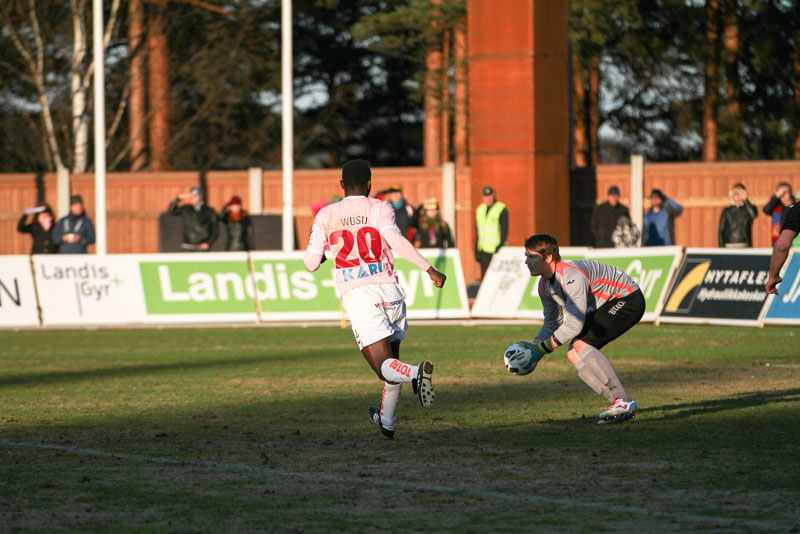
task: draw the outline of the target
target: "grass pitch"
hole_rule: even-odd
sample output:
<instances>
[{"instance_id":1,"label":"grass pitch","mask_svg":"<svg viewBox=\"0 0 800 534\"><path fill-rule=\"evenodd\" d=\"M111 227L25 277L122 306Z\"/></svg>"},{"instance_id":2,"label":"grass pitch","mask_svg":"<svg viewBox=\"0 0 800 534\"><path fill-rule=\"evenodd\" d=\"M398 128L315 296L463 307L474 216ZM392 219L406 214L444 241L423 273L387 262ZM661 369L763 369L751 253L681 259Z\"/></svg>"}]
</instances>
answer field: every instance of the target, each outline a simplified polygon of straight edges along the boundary
<instances>
[{"instance_id":1,"label":"grass pitch","mask_svg":"<svg viewBox=\"0 0 800 534\"><path fill-rule=\"evenodd\" d=\"M594 422L607 403L581 382L562 349L547 357L531 376L513 377L502 367L502 350L513 341L532 338L539 326L412 326L400 354L405 361L434 360L436 403L430 411L420 408L409 386L403 389L395 441L384 441L367 417L367 407L380 404L381 385L360 355L350 331L337 328L269 328L0 332L0 530L7 532L389 532L412 531L457 532L796 532L800 531L800 336L791 328L758 329L640 325L606 348L624 383L641 407L637 419L620 425L598 426Z\"/></svg>"}]
</instances>

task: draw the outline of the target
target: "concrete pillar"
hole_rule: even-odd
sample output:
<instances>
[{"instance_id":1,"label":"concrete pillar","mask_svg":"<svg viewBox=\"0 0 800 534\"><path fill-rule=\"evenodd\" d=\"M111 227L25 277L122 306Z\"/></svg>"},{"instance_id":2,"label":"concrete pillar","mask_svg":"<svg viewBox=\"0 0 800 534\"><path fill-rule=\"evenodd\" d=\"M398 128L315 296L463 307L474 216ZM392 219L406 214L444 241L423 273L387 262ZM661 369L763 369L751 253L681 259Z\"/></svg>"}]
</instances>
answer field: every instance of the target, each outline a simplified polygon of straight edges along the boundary
<instances>
[{"instance_id":1,"label":"concrete pillar","mask_svg":"<svg viewBox=\"0 0 800 534\"><path fill-rule=\"evenodd\" d=\"M567 0L469 0L468 8L471 175L474 207L479 204L481 187L488 185L495 189L498 199L509 206L509 245L521 246L526 237L534 233L546 232L556 236L561 244L570 244L568 146L569 129L568 82Z\"/></svg>"},{"instance_id":2,"label":"concrete pillar","mask_svg":"<svg viewBox=\"0 0 800 534\"><path fill-rule=\"evenodd\" d=\"M63 167L57 168L57 183L56 220L69 214L71 190L70 178L70 174L67 168Z\"/></svg>"},{"instance_id":3,"label":"concrete pillar","mask_svg":"<svg viewBox=\"0 0 800 534\"><path fill-rule=\"evenodd\" d=\"M261 167L251 167L248 171L249 193L249 212L254 215L263 213L263 182L262 177L263 175Z\"/></svg>"}]
</instances>

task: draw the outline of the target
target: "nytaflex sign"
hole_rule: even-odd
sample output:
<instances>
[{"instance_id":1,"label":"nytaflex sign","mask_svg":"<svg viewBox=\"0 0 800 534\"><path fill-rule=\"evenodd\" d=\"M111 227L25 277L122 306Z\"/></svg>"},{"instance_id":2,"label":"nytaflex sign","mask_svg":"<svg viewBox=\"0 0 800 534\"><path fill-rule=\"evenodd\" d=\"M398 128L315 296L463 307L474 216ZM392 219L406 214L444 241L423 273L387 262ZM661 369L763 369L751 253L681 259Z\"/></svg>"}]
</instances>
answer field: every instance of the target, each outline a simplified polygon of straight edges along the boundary
<instances>
[{"instance_id":1,"label":"nytaflex sign","mask_svg":"<svg viewBox=\"0 0 800 534\"><path fill-rule=\"evenodd\" d=\"M29 256L0 256L0 326L4 327L21 326L39 326L36 294Z\"/></svg>"},{"instance_id":2,"label":"nytaflex sign","mask_svg":"<svg viewBox=\"0 0 800 534\"><path fill-rule=\"evenodd\" d=\"M766 299L765 285L767 281L771 249L746 249L737 251L722 249L687 249L685 257L679 269L659 319L665 322L682 322L728 324L757 324Z\"/></svg>"},{"instance_id":3,"label":"nytaflex sign","mask_svg":"<svg viewBox=\"0 0 800 534\"><path fill-rule=\"evenodd\" d=\"M800 252L794 251L788 261L782 276L783 280L778 286L778 295L772 296L770 298L764 319L764 323L779 324L800 324Z\"/></svg>"}]
</instances>

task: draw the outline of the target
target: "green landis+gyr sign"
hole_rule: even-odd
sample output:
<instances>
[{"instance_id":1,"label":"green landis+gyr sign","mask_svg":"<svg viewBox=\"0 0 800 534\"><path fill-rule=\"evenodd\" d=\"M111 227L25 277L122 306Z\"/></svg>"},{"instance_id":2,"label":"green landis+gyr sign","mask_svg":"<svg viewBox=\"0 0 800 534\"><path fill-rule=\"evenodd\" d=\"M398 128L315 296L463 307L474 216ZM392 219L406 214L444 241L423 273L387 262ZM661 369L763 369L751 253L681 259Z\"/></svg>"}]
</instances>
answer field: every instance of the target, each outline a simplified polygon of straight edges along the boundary
<instances>
[{"instance_id":1,"label":"green landis+gyr sign","mask_svg":"<svg viewBox=\"0 0 800 534\"><path fill-rule=\"evenodd\" d=\"M340 316L340 304L333 276L332 262L326 262L314 273L306 272L301 253L253 253L250 258L234 261L139 261L147 315L188 315L261 313L262 317L277 318L281 313L297 319L299 315L308 314L309 318L324 318L320 315L329 312L332 319ZM395 267L401 284L406 292L406 302L411 316L413 311L422 316L450 316L467 315L460 262L457 254L442 255L428 253L427 258L437 269L448 275L448 282L443 289L435 289L427 274L412 264L400 258L396 259Z\"/></svg>"}]
</instances>

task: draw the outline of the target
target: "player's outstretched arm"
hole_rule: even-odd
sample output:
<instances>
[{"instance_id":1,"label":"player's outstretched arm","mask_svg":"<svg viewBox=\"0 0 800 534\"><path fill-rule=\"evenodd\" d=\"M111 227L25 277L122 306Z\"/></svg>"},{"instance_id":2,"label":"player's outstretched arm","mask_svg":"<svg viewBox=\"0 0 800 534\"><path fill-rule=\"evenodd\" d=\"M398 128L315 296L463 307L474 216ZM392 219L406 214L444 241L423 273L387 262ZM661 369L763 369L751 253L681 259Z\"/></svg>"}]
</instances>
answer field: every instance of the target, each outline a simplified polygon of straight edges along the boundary
<instances>
[{"instance_id":1,"label":"player's outstretched arm","mask_svg":"<svg viewBox=\"0 0 800 534\"><path fill-rule=\"evenodd\" d=\"M773 252L771 258L769 273L769 278L765 289L768 294L778 294L777 286L782 280L779 274L781 269L787 258L791 247L791 243L798 234L790 230L783 230L780 235L773 248Z\"/></svg>"},{"instance_id":2,"label":"player's outstretched arm","mask_svg":"<svg viewBox=\"0 0 800 534\"><path fill-rule=\"evenodd\" d=\"M386 242L393 251L397 253L403 258L409 261L422 270L429 273L431 266L429 262L423 258L416 248L404 237L399 229L396 225L392 224L386 226L380 230L381 234Z\"/></svg>"},{"instance_id":3,"label":"player's outstretched arm","mask_svg":"<svg viewBox=\"0 0 800 534\"><path fill-rule=\"evenodd\" d=\"M447 276L440 272L431 266L426 271L433 283L435 287L439 288L443 287Z\"/></svg>"}]
</instances>

